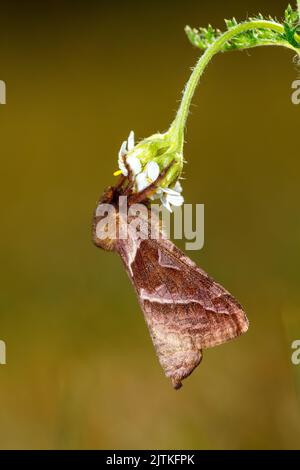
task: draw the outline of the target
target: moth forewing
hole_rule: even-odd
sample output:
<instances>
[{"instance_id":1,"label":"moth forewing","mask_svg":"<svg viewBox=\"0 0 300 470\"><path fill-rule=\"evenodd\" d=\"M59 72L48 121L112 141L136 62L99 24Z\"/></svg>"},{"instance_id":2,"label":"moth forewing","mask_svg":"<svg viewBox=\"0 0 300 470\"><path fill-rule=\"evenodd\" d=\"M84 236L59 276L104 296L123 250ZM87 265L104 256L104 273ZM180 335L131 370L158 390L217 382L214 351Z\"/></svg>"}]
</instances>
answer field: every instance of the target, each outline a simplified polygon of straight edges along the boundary
<instances>
[{"instance_id":1,"label":"moth forewing","mask_svg":"<svg viewBox=\"0 0 300 470\"><path fill-rule=\"evenodd\" d=\"M248 326L248 321L241 307L229 293L210 278L168 240L161 238L157 240L142 240L135 252L134 257L129 255L127 242L122 242L119 252L125 264L129 275L136 290L160 362L166 374L172 381L174 387L179 389L182 380L188 376L200 362L202 357L202 349L215 346L234 338L247 330Z\"/></svg>"},{"instance_id":2,"label":"moth forewing","mask_svg":"<svg viewBox=\"0 0 300 470\"><path fill-rule=\"evenodd\" d=\"M106 249L112 249L118 252L135 289L149 329L159 361L167 377L171 379L173 387L177 389L181 387L183 379L190 375L201 361L203 349L221 344L242 334L248 327L248 320L239 303L221 286L212 279L170 241L164 236L158 215L143 204L135 204L129 208L126 218L120 214L118 204L114 202L117 195L111 194L111 199L117 212L110 212L110 218L115 217L117 225L127 223L126 237L118 237L119 230L116 231L116 241L103 237L102 209L97 208L94 223L94 240L97 246ZM107 204L107 196L102 199ZM153 237L153 227L155 227L155 237ZM98 222L102 228L97 230Z\"/></svg>"}]
</instances>

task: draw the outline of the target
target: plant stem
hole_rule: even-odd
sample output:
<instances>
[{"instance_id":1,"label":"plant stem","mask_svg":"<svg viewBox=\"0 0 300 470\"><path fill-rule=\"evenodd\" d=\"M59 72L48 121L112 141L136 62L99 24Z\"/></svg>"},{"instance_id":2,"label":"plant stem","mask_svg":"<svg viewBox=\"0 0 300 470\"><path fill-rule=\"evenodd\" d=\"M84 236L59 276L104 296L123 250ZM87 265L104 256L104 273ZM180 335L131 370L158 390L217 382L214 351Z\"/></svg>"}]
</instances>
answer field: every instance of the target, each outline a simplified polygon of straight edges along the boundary
<instances>
[{"instance_id":1,"label":"plant stem","mask_svg":"<svg viewBox=\"0 0 300 470\"><path fill-rule=\"evenodd\" d=\"M184 90L182 99L176 116L170 128L170 132L177 134L177 139L179 139L180 145L183 148L183 133L192 99L198 83L206 67L215 54L219 52L227 42L231 40L235 36L246 31L256 29L270 29L279 33L284 34L284 28L281 24L265 20L253 20L238 24L222 34L203 54L198 61L188 81ZM295 50L287 41L282 40L277 43L273 43L273 45L280 45ZM300 6L300 0L297 0L299 8Z\"/></svg>"},{"instance_id":2,"label":"plant stem","mask_svg":"<svg viewBox=\"0 0 300 470\"><path fill-rule=\"evenodd\" d=\"M300 0L297 0L297 6L299 17L300 19Z\"/></svg>"}]
</instances>

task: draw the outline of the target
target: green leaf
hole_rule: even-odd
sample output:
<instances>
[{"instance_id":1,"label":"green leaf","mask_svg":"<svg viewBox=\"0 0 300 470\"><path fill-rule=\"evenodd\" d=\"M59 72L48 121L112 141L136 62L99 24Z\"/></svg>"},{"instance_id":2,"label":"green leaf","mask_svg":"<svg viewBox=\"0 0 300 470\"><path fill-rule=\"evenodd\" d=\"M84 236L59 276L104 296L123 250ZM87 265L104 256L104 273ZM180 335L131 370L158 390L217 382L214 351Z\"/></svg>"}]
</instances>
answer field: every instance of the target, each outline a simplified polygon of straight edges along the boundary
<instances>
[{"instance_id":1,"label":"green leaf","mask_svg":"<svg viewBox=\"0 0 300 470\"><path fill-rule=\"evenodd\" d=\"M300 20L298 10L292 8L289 4L285 11L284 18L281 24L284 26L284 34L279 33L270 29L259 28L241 33L237 35L224 45L222 51L241 50L264 45L269 45L281 43L285 41L289 42L294 48L300 48ZM185 31L191 43L195 46L203 50L207 49L222 33L219 29L215 29L210 25L206 28L201 27L197 29L186 26ZM257 21L266 20L277 23L277 20L271 16L265 17L260 13L255 17L250 18L246 21ZM225 19L226 28L228 30L244 22L238 23L235 17L231 19Z\"/></svg>"}]
</instances>

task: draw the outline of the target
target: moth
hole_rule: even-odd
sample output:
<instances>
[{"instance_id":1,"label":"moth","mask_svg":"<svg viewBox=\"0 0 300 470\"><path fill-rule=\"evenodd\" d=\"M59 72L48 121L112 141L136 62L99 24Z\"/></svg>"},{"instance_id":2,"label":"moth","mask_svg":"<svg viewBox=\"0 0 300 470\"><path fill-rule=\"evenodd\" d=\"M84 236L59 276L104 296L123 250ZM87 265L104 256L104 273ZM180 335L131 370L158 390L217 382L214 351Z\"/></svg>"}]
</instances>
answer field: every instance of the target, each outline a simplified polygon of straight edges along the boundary
<instances>
[{"instance_id":1,"label":"moth","mask_svg":"<svg viewBox=\"0 0 300 470\"><path fill-rule=\"evenodd\" d=\"M128 177L121 176L117 185L109 188L105 191L96 208L93 221L93 240L96 246L108 251L116 251L120 256L135 290L149 330L160 363L166 375L171 381L174 388L179 389L182 385L182 380L189 376L202 360L204 350L224 343L246 332L248 328L248 320L241 306L229 292L211 278L169 240L165 236L158 217L154 222L156 234L153 238L153 217L150 225L150 210L149 197L156 189L168 170L169 165L154 182L140 192L133 192L133 176L128 167ZM120 202L127 197L128 215L126 219L120 209ZM114 237L107 235L107 225L116 226L116 232ZM140 214L130 214L131 209L138 204L144 209ZM126 236L119 236L125 228ZM139 232L133 229L139 225Z\"/></svg>"}]
</instances>

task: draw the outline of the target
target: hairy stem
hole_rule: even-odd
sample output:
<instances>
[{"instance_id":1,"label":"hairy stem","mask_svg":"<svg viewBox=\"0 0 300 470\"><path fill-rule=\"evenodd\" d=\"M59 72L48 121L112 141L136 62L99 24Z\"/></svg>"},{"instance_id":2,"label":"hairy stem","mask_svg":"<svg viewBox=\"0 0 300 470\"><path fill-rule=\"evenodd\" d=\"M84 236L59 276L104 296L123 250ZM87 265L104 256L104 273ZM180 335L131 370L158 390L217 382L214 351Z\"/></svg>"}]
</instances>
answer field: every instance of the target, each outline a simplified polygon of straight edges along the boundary
<instances>
[{"instance_id":1,"label":"hairy stem","mask_svg":"<svg viewBox=\"0 0 300 470\"><path fill-rule=\"evenodd\" d=\"M215 55L222 50L223 46L234 37L239 34L246 31L256 29L270 29L284 35L284 28L281 24L265 20L253 20L238 24L222 34L203 54L198 61L188 81L184 90L182 99L176 116L170 128L170 133L176 133L182 147L183 145L183 132L187 119L191 102L200 78L202 75L206 67L213 57ZM282 40L272 44L273 45L283 46L295 50L291 44L284 40ZM300 0L297 0L299 7L300 5Z\"/></svg>"}]
</instances>

